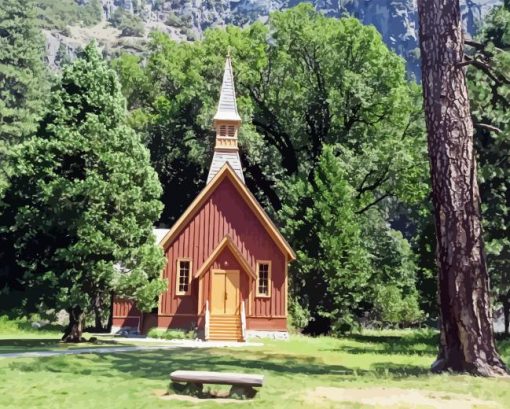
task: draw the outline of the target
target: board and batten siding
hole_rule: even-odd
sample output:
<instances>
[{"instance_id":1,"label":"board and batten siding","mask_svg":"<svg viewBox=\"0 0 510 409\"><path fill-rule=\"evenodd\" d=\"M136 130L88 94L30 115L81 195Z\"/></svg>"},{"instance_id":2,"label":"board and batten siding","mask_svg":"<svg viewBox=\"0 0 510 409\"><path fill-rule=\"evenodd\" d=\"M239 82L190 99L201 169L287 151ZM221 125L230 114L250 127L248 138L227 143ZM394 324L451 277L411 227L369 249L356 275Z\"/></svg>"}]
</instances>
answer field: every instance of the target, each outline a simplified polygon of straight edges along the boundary
<instances>
[{"instance_id":1,"label":"board and batten siding","mask_svg":"<svg viewBox=\"0 0 510 409\"><path fill-rule=\"evenodd\" d=\"M228 235L254 271L258 260L271 260L271 296L266 298L256 297L256 283L253 279L251 291L248 287L248 276L239 265L237 269L241 271L241 287L242 298L246 297L247 305L247 316L260 319L269 317L285 321L286 311L286 259L285 255L273 240L252 210L242 198L229 178L224 178L205 202L195 213L191 220L182 229L165 251L168 262L163 274L168 280L168 289L160 298L159 317L172 317L176 315L196 315L199 311L199 280L193 279L190 295L176 295L177 260L183 258L192 260L191 272L192 277L212 253L224 237ZM221 268L226 269L225 262L230 263L229 269L236 269L237 262L228 249L225 248L202 279L208 284L203 287L202 301L207 299L210 286L210 269Z\"/></svg>"}]
</instances>

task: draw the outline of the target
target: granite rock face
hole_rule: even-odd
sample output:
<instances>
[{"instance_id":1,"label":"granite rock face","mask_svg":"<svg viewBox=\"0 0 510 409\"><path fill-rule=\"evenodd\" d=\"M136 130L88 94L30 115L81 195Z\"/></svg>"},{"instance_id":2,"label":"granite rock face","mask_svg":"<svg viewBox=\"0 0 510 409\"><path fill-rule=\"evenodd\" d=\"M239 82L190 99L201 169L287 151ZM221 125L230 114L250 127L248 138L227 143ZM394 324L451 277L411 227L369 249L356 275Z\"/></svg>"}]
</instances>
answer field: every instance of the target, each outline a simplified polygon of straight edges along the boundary
<instances>
[{"instance_id":1,"label":"granite rock face","mask_svg":"<svg viewBox=\"0 0 510 409\"><path fill-rule=\"evenodd\" d=\"M231 24L242 26L257 20L265 21L271 11L287 9L307 0L99 0L103 7L105 20L109 20L117 7L121 8L142 18L147 26L147 32L154 28L166 30L173 38L188 40L200 38L206 28ZM360 19L363 23L375 26L382 35L386 44L406 59L411 72L418 72L419 58L417 7L416 0L308 0L318 10L330 17L338 17L350 15ZM460 0L466 30L470 35L474 34L481 19L493 6L501 4L503 0ZM82 5L91 0L75 0Z\"/></svg>"}]
</instances>

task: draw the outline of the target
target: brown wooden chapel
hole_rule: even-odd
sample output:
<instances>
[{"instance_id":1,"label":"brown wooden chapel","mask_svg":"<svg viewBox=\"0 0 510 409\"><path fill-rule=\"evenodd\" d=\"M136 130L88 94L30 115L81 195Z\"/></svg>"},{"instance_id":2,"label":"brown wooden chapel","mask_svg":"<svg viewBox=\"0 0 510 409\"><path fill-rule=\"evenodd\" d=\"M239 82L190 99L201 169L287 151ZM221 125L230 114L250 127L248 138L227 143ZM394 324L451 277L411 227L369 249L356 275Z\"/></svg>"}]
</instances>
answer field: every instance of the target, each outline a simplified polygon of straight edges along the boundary
<instances>
[{"instance_id":1,"label":"brown wooden chapel","mask_svg":"<svg viewBox=\"0 0 510 409\"><path fill-rule=\"evenodd\" d=\"M167 263L162 275L168 280L168 290L160 296L158 313L140 313L131 301L115 300L113 311L113 324L114 330L124 327L136 328L143 333L154 327L191 329L197 326L200 336L207 340L245 340L251 336L285 337L287 333L287 309L288 263L296 258L294 252L244 183L244 178L238 150L238 132L242 122L237 109L231 60L229 56L226 61L218 109L213 121L216 132L216 141L213 158L205 187L171 229L166 232L159 241L165 252Z\"/></svg>"}]
</instances>

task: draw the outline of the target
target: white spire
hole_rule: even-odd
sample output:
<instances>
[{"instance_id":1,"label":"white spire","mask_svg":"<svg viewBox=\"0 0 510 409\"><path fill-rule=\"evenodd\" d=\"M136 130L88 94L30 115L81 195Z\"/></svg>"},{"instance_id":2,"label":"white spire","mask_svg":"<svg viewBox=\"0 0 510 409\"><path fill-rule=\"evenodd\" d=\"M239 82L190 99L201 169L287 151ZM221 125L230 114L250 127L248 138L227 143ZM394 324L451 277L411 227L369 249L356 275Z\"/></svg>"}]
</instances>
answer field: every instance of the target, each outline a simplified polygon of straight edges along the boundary
<instances>
[{"instance_id":1,"label":"white spire","mask_svg":"<svg viewBox=\"0 0 510 409\"><path fill-rule=\"evenodd\" d=\"M238 113L237 109L233 75L230 54L229 52L226 60L224 73L217 113L214 118L214 126L216 129L216 140L213 157L207 181L208 184L223 166L228 162L240 179L244 182L244 177L238 149L238 132L241 125L241 119Z\"/></svg>"},{"instance_id":2,"label":"white spire","mask_svg":"<svg viewBox=\"0 0 510 409\"><path fill-rule=\"evenodd\" d=\"M220 98L217 111L213 121L221 120L232 121L242 121L238 113L237 108L233 73L230 55L228 55L226 60Z\"/></svg>"}]
</instances>

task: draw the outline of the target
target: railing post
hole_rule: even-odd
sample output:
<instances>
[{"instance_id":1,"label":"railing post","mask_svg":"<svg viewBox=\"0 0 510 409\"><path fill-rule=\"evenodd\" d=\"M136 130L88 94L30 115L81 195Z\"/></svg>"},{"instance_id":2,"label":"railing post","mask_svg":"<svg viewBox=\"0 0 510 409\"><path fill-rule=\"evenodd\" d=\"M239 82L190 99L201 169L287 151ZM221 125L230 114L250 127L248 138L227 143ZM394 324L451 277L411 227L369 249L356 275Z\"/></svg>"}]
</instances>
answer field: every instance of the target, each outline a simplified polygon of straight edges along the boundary
<instances>
[{"instance_id":1,"label":"railing post","mask_svg":"<svg viewBox=\"0 0 510 409\"><path fill-rule=\"evenodd\" d=\"M246 341L246 319L245 306L245 302L243 299L241 306L241 321L242 337L243 341Z\"/></svg>"},{"instance_id":2,"label":"railing post","mask_svg":"<svg viewBox=\"0 0 510 409\"><path fill-rule=\"evenodd\" d=\"M204 333L204 337L206 341L209 339L209 332L210 320L210 316L208 300L206 300L205 305L205 322Z\"/></svg>"}]
</instances>

